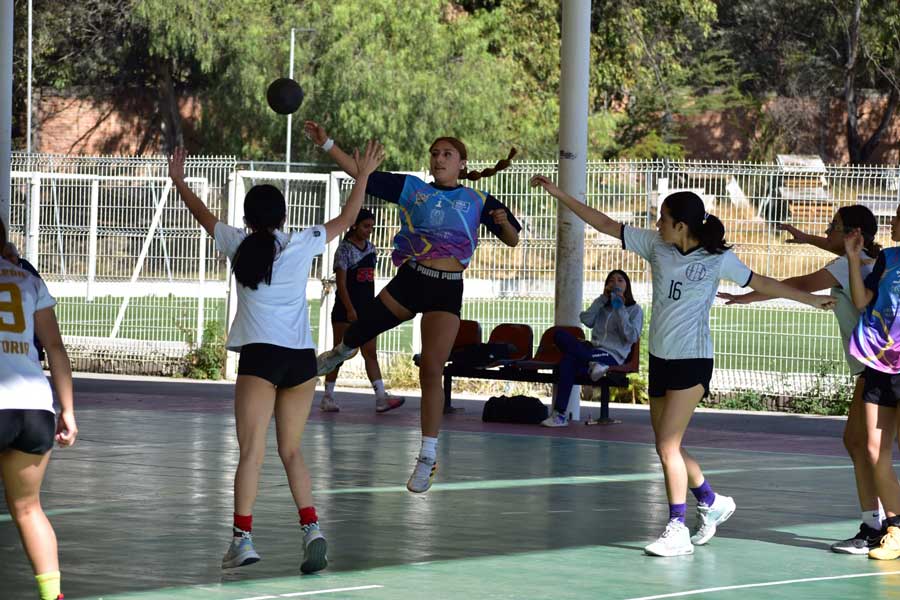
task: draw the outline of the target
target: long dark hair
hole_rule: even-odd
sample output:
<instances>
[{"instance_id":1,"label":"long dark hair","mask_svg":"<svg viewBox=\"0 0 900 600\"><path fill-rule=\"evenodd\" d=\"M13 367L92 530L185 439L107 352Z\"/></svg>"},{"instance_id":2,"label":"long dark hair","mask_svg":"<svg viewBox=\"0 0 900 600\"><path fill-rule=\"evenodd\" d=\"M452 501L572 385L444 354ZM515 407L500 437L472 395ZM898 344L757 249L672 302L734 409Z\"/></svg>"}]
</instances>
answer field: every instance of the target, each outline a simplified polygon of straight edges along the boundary
<instances>
[{"instance_id":1,"label":"long dark hair","mask_svg":"<svg viewBox=\"0 0 900 600\"><path fill-rule=\"evenodd\" d=\"M1 218L0 221L0 254L5 250L8 239L7 236L7 232L5 224Z\"/></svg>"},{"instance_id":2,"label":"long dark hair","mask_svg":"<svg viewBox=\"0 0 900 600\"><path fill-rule=\"evenodd\" d=\"M877 220L869 208L862 205L851 205L839 208L837 211L841 218L845 233L854 229L860 229L864 242L864 251L871 258L876 258L882 247L874 241L878 228Z\"/></svg>"},{"instance_id":3,"label":"long dark hair","mask_svg":"<svg viewBox=\"0 0 900 600\"><path fill-rule=\"evenodd\" d=\"M629 276L622 270L618 269L614 269L606 276L605 285L608 284L611 277L618 274L624 278L626 282L626 287L623 293L624 305L629 306L636 304L636 302L633 296L631 282Z\"/></svg>"},{"instance_id":4,"label":"long dark hair","mask_svg":"<svg viewBox=\"0 0 900 600\"><path fill-rule=\"evenodd\" d=\"M511 148L506 159L499 160L493 167L485 169L481 171L469 171L465 168L460 171L458 178L473 181L486 177L490 177L497 173L509 167L513 158L517 153L516 148ZM444 136L434 140L429 149L430 150L439 142L444 141L452 145L459 153L461 160L467 160L467 149L464 143L460 140L454 137L448 137Z\"/></svg>"},{"instance_id":5,"label":"long dark hair","mask_svg":"<svg viewBox=\"0 0 900 600\"><path fill-rule=\"evenodd\" d=\"M682 191L671 194L664 200L663 204L667 209L674 223L682 222L686 225L691 236L698 240L703 248L708 252L714 254L720 254L732 247L725 243L725 231L724 226L718 218L706 212L703 201L697 194L687 191Z\"/></svg>"},{"instance_id":6,"label":"long dark hair","mask_svg":"<svg viewBox=\"0 0 900 600\"><path fill-rule=\"evenodd\" d=\"M286 206L282 191L271 185L265 184L252 187L245 196L244 203L245 221L252 231L241 243L232 262L232 270L237 281L244 286L256 290L261 281L271 285L273 265L280 247L273 231L284 221L286 214Z\"/></svg>"}]
</instances>

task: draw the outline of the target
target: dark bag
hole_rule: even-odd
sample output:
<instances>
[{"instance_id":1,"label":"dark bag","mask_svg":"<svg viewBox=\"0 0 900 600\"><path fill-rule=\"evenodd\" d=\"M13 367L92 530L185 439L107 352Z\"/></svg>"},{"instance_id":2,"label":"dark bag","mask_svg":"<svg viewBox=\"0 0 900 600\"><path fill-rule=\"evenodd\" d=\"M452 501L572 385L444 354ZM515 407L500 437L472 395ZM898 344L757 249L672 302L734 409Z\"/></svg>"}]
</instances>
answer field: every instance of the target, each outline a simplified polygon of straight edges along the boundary
<instances>
[{"instance_id":1,"label":"dark bag","mask_svg":"<svg viewBox=\"0 0 900 600\"><path fill-rule=\"evenodd\" d=\"M466 367L480 367L488 365L501 360L509 359L511 352L515 349L512 345L504 343L481 343L464 346L453 351L450 356L449 360L455 365Z\"/></svg>"},{"instance_id":2,"label":"dark bag","mask_svg":"<svg viewBox=\"0 0 900 600\"><path fill-rule=\"evenodd\" d=\"M530 424L538 424L548 417L548 408L537 398L521 395L509 397L505 396L491 397L484 405L482 420L486 422Z\"/></svg>"}]
</instances>

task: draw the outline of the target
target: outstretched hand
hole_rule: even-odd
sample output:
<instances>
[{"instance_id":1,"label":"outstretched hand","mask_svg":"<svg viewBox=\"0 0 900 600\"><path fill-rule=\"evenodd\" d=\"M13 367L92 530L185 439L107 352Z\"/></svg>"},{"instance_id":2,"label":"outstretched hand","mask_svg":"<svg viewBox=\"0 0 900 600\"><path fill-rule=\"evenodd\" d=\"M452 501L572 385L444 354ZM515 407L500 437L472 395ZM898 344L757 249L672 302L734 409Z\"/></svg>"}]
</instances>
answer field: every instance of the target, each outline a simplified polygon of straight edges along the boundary
<instances>
[{"instance_id":1,"label":"outstretched hand","mask_svg":"<svg viewBox=\"0 0 900 600\"><path fill-rule=\"evenodd\" d=\"M719 298L726 300L726 305L730 305L751 304L750 294L733 294L722 292L720 292L715 295Z\"/></svg>"},{"instance_id":2,"label":"outstretched hand","mask_svg":"<svg viewBox=\"0 0 900 600\"><path fill-rule=\"evenodd\" d=\"M785 240L785 243L792 244L804 244L808 243L809 235L790 224L784 223L779 223L775 226L777 230L784 231L794 237Z\"/></svg>"},{"instance_id":3,"label":"outstretched hand","mask_svg":"<svg viewBox=\"0 0 900 600\"><path fill-rule=\"evenodd\" d=\"M357 167L357 177L367 176L376 170L385 158L384 148L381 144L374 140L369 140L362 155L359 150L354 150L353 158Z\"/></svg>"},{"instance_id":4,"label":"outstretched hand","mask_svg":"<svg viewBox=\"0 0 900 600\"><path fill-rule=\"evenodd\" d=\"M531 178L530 183L531 187L541 187L553 196L557 196L560 191L557 185L552 180L545 176L541 175L535 175Z\"/></svg>"},{"instance_id":5,"label":"outstretched hand","mask_svg":"<svg viewBox=\"0 0 900 600\"><path fill-rule=\"evenodd\" d=\"M317 146L322 146L327 141L328 137L327 133L324 128L315 121L308 120L304 122L304 134Z\"/></svg>"},{"instance_id":6,"label":"outstretched hand","mask_svg":"<svg viewBox=\"0 0 900 600\"><path fill-rule=\"evenodd\" d=\"M180 146L175 148L172 154L168 158L168 176L174 181L181 181L185 178L184 168L186 153L185 149Z\"/></svg>"},{"instance_id":7,"label":"outstretched hand","mask_svg":"<svg viewBox=\"0 0 900 600\"><path fill-rule=\"evenodd\" d=\"M819 309L826 310L830 310L834 308L836 304L835 298L828 296L823 295L809 294L813 299L809 304L814 307Z\"/></svg>"}]
</instances>

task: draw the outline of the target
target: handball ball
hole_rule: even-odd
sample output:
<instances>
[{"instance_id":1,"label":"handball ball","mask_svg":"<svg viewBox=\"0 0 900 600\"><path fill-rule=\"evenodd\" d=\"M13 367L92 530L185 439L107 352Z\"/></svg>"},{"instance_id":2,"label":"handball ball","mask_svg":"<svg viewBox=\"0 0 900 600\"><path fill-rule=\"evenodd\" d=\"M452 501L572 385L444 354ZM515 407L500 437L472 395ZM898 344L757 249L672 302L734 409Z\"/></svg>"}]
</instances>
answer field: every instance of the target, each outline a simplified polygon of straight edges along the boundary
<instances>
[{"instance_id":1,"label":"handball ball","mask_svg":"<svg viewBox=\"0 0 900 600\"><path fill-rule=\"evenodd\" d=\"M272 82L267 89L267 101L270 107L277 113L287 115L295 112L300 106L304 97L304 93L300 85L294 80L287 78L280 78Z\"/></svg>"}]
</instances>

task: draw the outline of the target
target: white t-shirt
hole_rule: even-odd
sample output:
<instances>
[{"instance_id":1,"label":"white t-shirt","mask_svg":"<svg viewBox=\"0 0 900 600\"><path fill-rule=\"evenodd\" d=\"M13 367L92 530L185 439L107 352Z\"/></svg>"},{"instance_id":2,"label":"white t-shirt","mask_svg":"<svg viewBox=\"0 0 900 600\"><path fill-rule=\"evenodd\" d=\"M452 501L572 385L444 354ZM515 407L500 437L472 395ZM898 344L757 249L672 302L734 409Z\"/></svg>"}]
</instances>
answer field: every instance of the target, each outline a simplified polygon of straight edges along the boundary
<instances>
[{"instance_id":1,"label":"white t-shirt","mask_svg":"<svg viewBox=\"0 0 900 600\"><path fill-rule=\"evenodd\" d=\"M837 319L846 360L851 374L855 376L861 374L865 369L864 365L849 353L849 339L857 325L861 312L854 304L850 294L849 263L846 256L842 256L835 259L824 267L837 281L839 285L831 288L830 294L836 301L834 312ZM874 265L874 259L869 258L864 252L860 254L862 261L861 270L863 281L871 272Z\"/></svg>"},{"instance_id":2,"label":"white t-shirt","mask_svg":"<svg viewBox=\"0 0 900 600\"><path fill-rule=\"evenodd\" d=\"M326 232L324 226L318 225L301 231L288 234L278 230L275 236L281 246L273 266L271 285L261 281L256 291L236 283L238 302L236 315L230 329L226 345L229 350L240 351L242 346L253 343L265 343L293 349L315 348L311 333L306 296L306 287L312 262L315 256L323 253L326 247ZM232 260L240 244L247 235L246 231L218 222L215 228L215 238L218 249Z\"/></svg>"},{"instance_id":3,"label":"white t-shirt","mask_svg":"<svg viewBox=\"0 0 900 600\"><path fill-rule=\"evenodd\" d=\"M44 282L21 268L0 258L0 409L46 410L54 413L52 390L39 362L37 351L34 346L34 312L55 306L56 302L50 294Z\"/></svg>"},{"instance_id":4,"label":"white t-shirt","mask_svg":"<svg viewBox=\"0 0 900 600\"><path fill-rule=\"evenodd\" d=\"M720 278L729 280L743 287L748 285L753 272L730 251L713 255L700 247L684 255L673 245L664 242L657 231L623 226L622 239L624 248L638 254L650 262L652 275L652 312L649 333L649 353L661 359L682 359L713 358L713 346L710 333L709 320L710 310L716 295Z\"/></svg>"}]
</instances>

